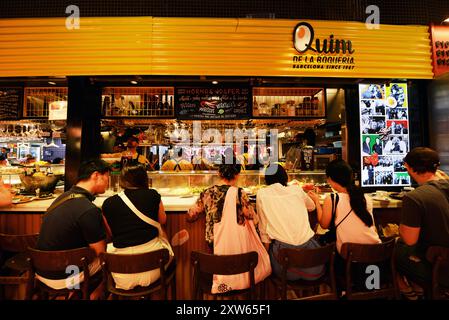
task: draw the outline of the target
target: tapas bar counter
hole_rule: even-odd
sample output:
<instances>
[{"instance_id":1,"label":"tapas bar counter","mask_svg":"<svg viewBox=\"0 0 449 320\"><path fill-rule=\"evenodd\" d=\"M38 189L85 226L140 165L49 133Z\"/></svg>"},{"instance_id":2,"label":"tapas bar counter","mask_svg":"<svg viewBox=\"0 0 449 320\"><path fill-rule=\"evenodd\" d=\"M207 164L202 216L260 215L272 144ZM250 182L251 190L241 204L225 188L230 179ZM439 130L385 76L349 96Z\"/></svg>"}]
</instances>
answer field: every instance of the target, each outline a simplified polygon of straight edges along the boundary
<instances>
[{"instance_id":1,"label":"tapas bar counter","mask_svg":"<svg viewBox=\"0 0 449 320\"><path fill-rule=\"evenodd\" d=\"M173 246L177 263L177 299L190 299L191 295L191 284L193 271L190 264L190 254L193 250L207 252L208 249L205 240L205 222L204 218L192 223L187 222L185 212L195 203L197 196L184 197L182 196L163 196L162 199L167 215L166 231L170 241L179 231L186 230L188 235L188 240L178 246ZM7 208L3 208L0 212L0 232L10 234L23 234L38 233L40 228L42 217L48 207L55 199L33 201L21 204L15 204ZM401 202L400 200L391 199L383 201L373 200L375 220L376 226L385 225L388 223L399 223ZM95 199L95 204L100 207L107 197L105 196L100 196ZM313 218L317 215L310 213L311 223L314 223Z\"/></svg>"}]
</instances>

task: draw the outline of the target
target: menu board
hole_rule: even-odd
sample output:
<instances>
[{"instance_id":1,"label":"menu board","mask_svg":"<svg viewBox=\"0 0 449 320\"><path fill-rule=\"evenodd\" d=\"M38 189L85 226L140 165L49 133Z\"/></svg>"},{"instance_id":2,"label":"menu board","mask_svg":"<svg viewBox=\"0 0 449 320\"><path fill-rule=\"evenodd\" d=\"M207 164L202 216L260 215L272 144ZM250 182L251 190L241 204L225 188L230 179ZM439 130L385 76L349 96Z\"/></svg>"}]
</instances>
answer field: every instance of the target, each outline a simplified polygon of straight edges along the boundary
<instances>
[{"instance_id":1,"label":"menu board","mask_svg":"<svg viewBox=\"0 0 449 320\"><path fill-rule=\"evenodd\" d=\"M21 104L22 91L21 88L0 88L0 119L4 120L5 119L10 119L14 120L19 118L19 112Z\"/></svg>"},{"instance_id":2,"label":"menu board","mask_svg":"<svg viewBox=\"0 0 449 320\"><path fill-rule=\"evenodd\" d=\"M362 187L371 187L410 186L410 178L404 165L403 159L410 149L409 132L409 113L407 95L407 83L390 83L389 85L381 84L359 84L361 156Z\"/></svg>"},{"instance_id":3,"label":"menu board","mask_svg":"<svg viewBox=\"0 0 449 320\"><path fill-rule=\"evenodd\" d=\"M175 106L177 114L177 118L187 120L214 120L247 118L249 113L249 103L251 100L249 88L210 88L199 87L195 88L176 88L175 93Z\"/></svg>"}]
</instances>

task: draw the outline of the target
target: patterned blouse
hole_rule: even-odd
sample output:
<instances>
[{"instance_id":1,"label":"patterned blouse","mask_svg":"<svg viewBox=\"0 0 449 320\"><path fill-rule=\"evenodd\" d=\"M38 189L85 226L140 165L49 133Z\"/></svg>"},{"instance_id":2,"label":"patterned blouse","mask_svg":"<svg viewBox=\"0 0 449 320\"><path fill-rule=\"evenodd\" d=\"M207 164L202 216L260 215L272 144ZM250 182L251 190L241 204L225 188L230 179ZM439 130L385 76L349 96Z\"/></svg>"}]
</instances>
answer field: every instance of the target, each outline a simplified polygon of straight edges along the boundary
<instances>
[{"instance_id":1,"label":"patterned blouse","mask_svg":"<svg viewBox=\"0 0 449 320\"><path fill-rule=\"evenodd\" d=\"M206 217L206 230L205 239L208 244L212 246L213 240L213 230L214 224L221 221L222 213L227 191L231 187L228 185L223 185L219 186L215 185L202 192L195 205L189 210L187 220L190 222L195 222L204 212ZM248 196L243 190L239 188L239 198L237 201L237 220L238 224L243 225L246 219L252 219L257 230L258 219L254 209L249 200Z\"/></svg>"}]
</instances>

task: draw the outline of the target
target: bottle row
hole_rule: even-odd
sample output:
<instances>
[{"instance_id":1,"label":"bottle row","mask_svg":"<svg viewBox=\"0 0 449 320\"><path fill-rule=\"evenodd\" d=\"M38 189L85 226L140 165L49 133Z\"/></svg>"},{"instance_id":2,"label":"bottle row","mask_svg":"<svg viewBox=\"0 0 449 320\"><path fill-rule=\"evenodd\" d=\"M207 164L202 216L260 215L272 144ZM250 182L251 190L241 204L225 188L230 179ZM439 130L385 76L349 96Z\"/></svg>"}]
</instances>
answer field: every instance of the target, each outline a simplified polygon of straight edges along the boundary
<instances>
[{"instance_id":1,"label":"bottle row","mask_svg":"<svg viewBox=\"0 0 449 320\"><path fill-rule=\"evenodd\" d=\"M262 96L258 97L254 97L253 104L253 115L263 117L314 117L325 116L324 106L318 97L283 97Z\"/></svg>"},{"instance_id":2,"label":"bottle row","mask_svg":"<svg viewBox=\"0 0 449 320\"><path fill-rule=\"evenodd\" d=\"M165 93L153 94L145 93L137 95L121 95L117 97L117 95L113 93L109 95L103 95L103 114L106 116L149 116L147 117L156 116L174 116L174 110L173 95L169 95L167 91Z\"/></svg>"}]
</instances>

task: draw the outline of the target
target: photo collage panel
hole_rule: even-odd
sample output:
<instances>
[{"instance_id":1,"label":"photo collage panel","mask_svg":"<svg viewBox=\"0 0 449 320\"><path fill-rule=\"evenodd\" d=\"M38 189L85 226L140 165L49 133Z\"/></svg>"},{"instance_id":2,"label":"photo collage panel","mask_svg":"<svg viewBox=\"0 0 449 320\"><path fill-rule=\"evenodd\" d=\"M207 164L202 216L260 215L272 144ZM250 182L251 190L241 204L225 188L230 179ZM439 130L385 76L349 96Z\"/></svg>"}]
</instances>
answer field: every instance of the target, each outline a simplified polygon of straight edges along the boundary
<instances>
[{"instance_id":1,"label":"photo collage panel","mask_svg":"<svg viewBox=\"0 0 449 320\"><path fill-rule=\"evenodd\" d=\"M409 131L409 114L407 96L407 83L390 83L389 85L381 84L359 84L360 110L360 126L362 186L410 186L410 178L404 165L403 159L410 150Z\"/></svg>"}]
</instances>

